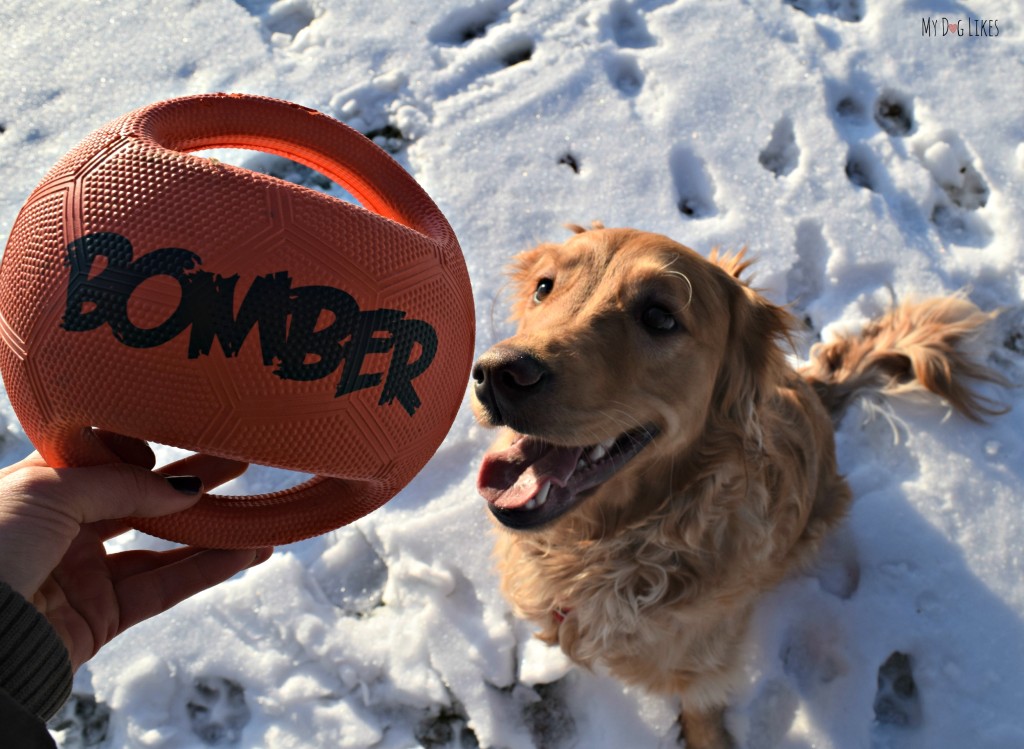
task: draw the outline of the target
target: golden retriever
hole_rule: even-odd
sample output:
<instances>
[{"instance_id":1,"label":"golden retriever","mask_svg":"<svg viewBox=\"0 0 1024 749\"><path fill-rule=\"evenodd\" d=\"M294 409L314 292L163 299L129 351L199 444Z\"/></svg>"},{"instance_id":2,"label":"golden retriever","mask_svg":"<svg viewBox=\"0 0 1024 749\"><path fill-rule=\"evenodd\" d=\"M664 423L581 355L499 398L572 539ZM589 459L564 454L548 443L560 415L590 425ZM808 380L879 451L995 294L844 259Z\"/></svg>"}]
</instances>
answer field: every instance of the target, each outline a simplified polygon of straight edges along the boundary
<instances>
[{"instance_id":1,"label":"golden retriever","mask_svg":"<svg viewBox=\"0 0 1024 749\"><path fill-rule=\"evenodd\" d=\"M559 646L578 664L603 665L623 681L682 699L681 730L690 749L718 749L735 746L723 722L724 709L742 673L739 648L758 596L807 563L847 510L851 492L836 466L832 422L856 393L931 389L972 419L997 410L994 404L971 391L968 381L998 379L965 353L965 345L990 318L960 296L901 306L859 334L816 347L809 364L798 371L788 362L784 348L795 325L791 314L752 290L740 277L749 264L742 254L702 256L662 235L596 225L561 244L543 244L518 256L514 268L516 334L487 351L473 367L474 412L483 425L505 427L480 468L479 488L499 526L496 545L503 591L519 615L538 624L540 639Z\"/></svg>"}]
</instances>

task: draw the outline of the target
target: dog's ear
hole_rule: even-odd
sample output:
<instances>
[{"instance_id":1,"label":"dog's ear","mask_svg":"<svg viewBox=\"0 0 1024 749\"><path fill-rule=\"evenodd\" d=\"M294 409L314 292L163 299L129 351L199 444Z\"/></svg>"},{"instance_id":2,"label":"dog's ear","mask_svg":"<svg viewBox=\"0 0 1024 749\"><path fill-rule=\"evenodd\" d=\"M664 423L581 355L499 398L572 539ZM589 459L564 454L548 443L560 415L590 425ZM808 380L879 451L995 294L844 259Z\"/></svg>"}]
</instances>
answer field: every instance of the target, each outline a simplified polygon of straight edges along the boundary
<instances>
[{"instance_id":1,"label":"dog's ear","mask_svg":"<svg viewBox=\"0 0 1024 749\"><path fill-rule=\"evenodd\" d=\"M742 422L755 417L758 407L786 369L785 354L782 345L790 342L795 320L788 311L770 302L729 271L734 271L737 275L750 264L742 261L742 254L728 260L736 261L718 277L728 298L730 319L726 350L715 387L713 409L722 419L733 423Z\"/></svg>"},{"instance_id":2,"label":"dog's ear","mask_svg":"<svg viewBox=\"0 0 1024 749\"><path fill-rule=\"evenodd\" d=\"M593 220L590 229L588 229L578 224L570 223L563 226L575 234L585 233L590 230L599 230L605 228L604 224L599 220Z\"/></svg>"}]
</instances>

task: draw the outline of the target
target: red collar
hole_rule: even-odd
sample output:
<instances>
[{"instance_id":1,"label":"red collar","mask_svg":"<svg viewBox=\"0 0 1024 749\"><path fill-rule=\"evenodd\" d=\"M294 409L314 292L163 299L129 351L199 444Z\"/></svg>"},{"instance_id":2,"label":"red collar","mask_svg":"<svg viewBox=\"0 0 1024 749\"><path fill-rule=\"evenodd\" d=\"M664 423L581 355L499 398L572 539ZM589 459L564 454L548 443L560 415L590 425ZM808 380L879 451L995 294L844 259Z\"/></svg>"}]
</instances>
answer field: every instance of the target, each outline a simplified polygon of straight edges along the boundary
<instances>
[{"instance_id":1,"label":"red collar","mask_svg":"<svg viewBox=\"0 0 1024 749\"><path fill-rule=\"evenodd\" d=\"M571 613L571 609L567 608L555 608L552 613L554 619L559 625L563 623L567 617Z\"/></svg>"}]
</instances>

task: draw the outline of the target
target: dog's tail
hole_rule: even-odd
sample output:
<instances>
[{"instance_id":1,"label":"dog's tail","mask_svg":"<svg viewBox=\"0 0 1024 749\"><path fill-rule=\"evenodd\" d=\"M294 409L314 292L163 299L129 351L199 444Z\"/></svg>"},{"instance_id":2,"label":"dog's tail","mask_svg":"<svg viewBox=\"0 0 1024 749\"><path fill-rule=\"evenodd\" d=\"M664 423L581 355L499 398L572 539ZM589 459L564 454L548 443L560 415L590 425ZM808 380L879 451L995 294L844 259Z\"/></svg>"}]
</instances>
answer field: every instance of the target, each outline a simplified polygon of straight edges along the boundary
<instances>
[{"instance_id":1,"label":"dog's tail","mask_svg":"<svg viewBox=\"0 0 1024 749\"><path fill-rule=\"evenodd\" d=\"M1005 384L1004 378L981 362L976 353L976 342L982 330L997 313L984 313L962 296L951 296L900 305L856 334L840 336L830 342L818 344L812 348L809 361L801 370L835 420L839 420L849 404L859 395L901 395L929 391L943 398L956 410L975 421L1006 412L1002 404L977 392L974 387L981 382Z\"/></svg>"}]
</instances>

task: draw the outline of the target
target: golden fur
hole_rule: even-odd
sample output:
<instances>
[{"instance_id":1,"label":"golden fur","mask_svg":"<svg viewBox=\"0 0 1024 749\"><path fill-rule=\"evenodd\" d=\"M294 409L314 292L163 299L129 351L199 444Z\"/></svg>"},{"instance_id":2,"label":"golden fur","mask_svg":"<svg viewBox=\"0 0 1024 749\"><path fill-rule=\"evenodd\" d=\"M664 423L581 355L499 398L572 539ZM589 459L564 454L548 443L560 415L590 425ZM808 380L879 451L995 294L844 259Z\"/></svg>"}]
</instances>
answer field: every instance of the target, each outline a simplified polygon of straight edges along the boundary
<instances>
[{"instance_id":1,"label":"golden fur","mask_svg":"<svg viewBox=\"0 0 1024 749\"><path fill-rule=\"evenodd\" d=\"M859 334L819 346L802 372L789 365L783 349L795 322L789 313L752 290L739 277L749 264L742 254L702 256L663 236L626 229L599 227L580 230L564 244L544 244L517 257L514 269L516 334L485 354L477 364L475 410L482 424L505 427L493 450L498 455L525 435L555 448L605 443L618 435L656 435L635 457L560 516L527 531L498 528L496 546L503 591L518 614L539 626L538 636L583 665L603 664L621 680L682 699L682 728L692 749L717 749L734 746L721 717L741 673L738 651L758 596L807 563L847 510L851 492L835 466L832 420L859 391L898 392L928 387L971 418L995 409L971 391L965 379L995 379L965 355L962 343L990 318L958 296L900 307Z\"/></svg>"}]
</instances>

